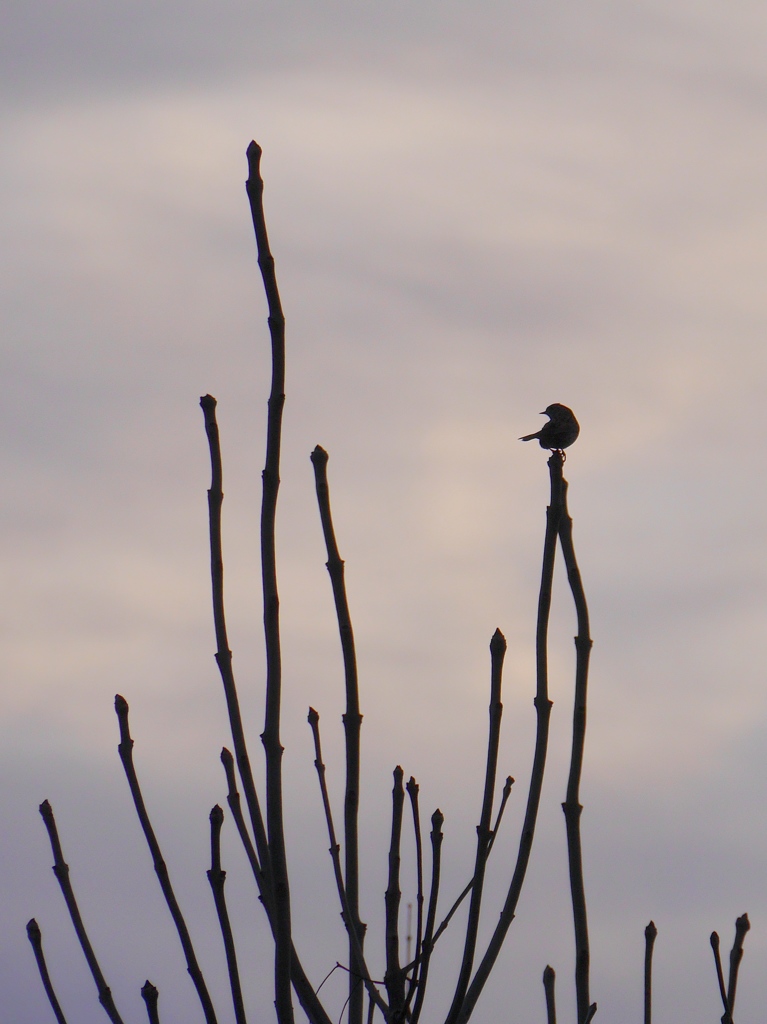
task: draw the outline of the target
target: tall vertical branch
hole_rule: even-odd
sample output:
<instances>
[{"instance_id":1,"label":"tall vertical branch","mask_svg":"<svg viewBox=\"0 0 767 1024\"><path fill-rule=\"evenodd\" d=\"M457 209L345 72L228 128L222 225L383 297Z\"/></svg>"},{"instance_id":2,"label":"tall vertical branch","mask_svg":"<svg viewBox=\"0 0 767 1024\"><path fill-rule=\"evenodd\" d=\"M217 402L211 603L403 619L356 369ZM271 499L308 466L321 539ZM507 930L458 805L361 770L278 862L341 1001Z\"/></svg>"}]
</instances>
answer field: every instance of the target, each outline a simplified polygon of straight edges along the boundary
<instances>
[{"instance_id":1,"label":"tall vertical branch","mask_svg":"<svg viewBox=\"0 0 767 1024\"><path fill-rule=\"evenodd\" d=\"M551 486L551 497L547 513L536 635L536 665L537 685L534 703L537 715L536 740L526 808L515 867L501 914L486 951L467 990L456 1024L465 1024L469 1019L496 961L513 918L524 881L532 847L545 770L548 742L550 716L552 704L548 695L548 629L556 548L563 508L563 457L561 452L554 451L548 461Z\"/></svg>"},{"instance_id":2,"label":"tall vertical branch","mask_svg":"<svg viewBox=\"0 0 767 1024\"><path fill-rule=\"evenodd\" d=\"M268 323L271 337L272 371L271 389L268 404L266 459L263 475L263 495L261 517L261 552L266 654L266 701L264 730L262 736L266 759L266 816L275 912L275 1003L279 1024L293 1024L293 1010L291 996L291 909L284 834L282 784L282 747L280 739L281 679L281 656L279 610L276 568L275 522L278 491L285 372L285 322L276 280L273 257L270 250L263 209L263 181L260 173L261 147L253 140L247 150L249 174L246 184L257 245L258 258L268 305Z\"/></svg>"},{"instance_id":3,"label":"tall vertical branch","mask_svg":"<svg viewBox=\"0 0 767 1024\"><path fill-rule=\"evenodd\" d=\"M423 932L423 907L424 903L423 886L423 849L420 818L419 799L419 786L412 775L407 784L406 789L411 803L416 853L416 894L417 916L415 952L406 1000L406 1013L408 1012L417 988L420 982L420 971L422 954ZM410 965L405 969L406 975Z\"/></svg>"},{"instance_id":4,"label":"tall vertical branch","mask_svg":"<svg viewBox=\"0 0 767 1024\"><path fill-rule=\"evenodd\" d=\"M440 883L441 869L441 849L443 838L442 828L444 821L444 817L438 808L432 815L432 830L430 835L432 850L432 868L430 892L425 932L422 948L422 961L419 968L417 992L411 1020L413 1024L417 1024L422 1008L426 990L430 960L434 941L434 932Z\"/></svg>"},{"instance_id":5,"label":"tall vertical branch","mask_svg":"<svg viewBox=\"0 0 767 1024\"><path fill-rule=\"evenodd\" d=\"M332 520L327 472L328 454L319 444L310 455L314 469L317 498L328 560L326 564L331 581L339 630L345 674L346 708L343 718L346 747L346 784L344 804L344 845L345 869L344 876L346 896L351 917L347 925L355 930L357 941L349 936L349 1024L362 1024L364 1007L362 987L359 982L363 967L358 961L357 947L364 949L365 927L359 917L359 842L358 833L360 766L360 739L362 716L360 712L358 677L354 637L344 578L344 562L340 556Z\"/></svg>"},{"instance_id":6,"label":"tall vertical branch","mask_svg":"<svg viewBox=\"0 0 767 1024\"><path fill-rule=\"evenodd\" d=\"M489 712L489 733L484 790L480 820L477 830L477 847L463 957L453 1000L447 1019L448 1024L453 1024L460 1010L467 991L473 965L478 931L486 864L492 838L491 819L494 795L502 711L501 695L502 669L506 648L506 641L500 630L496 629L490 644L491 658L491 692Z\"/></svg>"},{"instance_id":7,"label":"tall vertical branch","mask_svg":"<svg viewBox=\"0 0 767 1024\"><path fill-rule=\"evenodd\" d=\"M387 990L391 1021L399 1021L404 1006L405 998L404 975L400 965L399 936L399 912L401 896L400 884L401 834L404 799L403 776L403 769L398 765L394 771L394 782L392 794L392 824L389 857L389 867L388 882L385 898L385 927L386 971L384 977Z\"/></svg>"},{"instance_id":8,"label":"tall vertical branch","mask_svg":"<svg viewBox=\"0 0 767 1024\"><path fill-rule=\"evenodd\" d=\"M582 807L579 801L579 791L583 762L586 729L588 670L592 641L590 637L588 608L573 545L572 532L572 521L567 508L567 482L562 480L562 514L560 520L559 533L566 570L576 610L578 633L575 638L576 662L572 749L566 797L563 807L566 825L568 858L576 950L575 983L578 1022L585 1022L590 1008L589 983L590 957L586 903L584 886L580 824Z\"/></svg>"},{"instance_id":9,"label":"tall vertical branch","mask_svg":"<svg viewBox=\"0 0 767 1024\"><path fill-rule=\"evenodd\" d=\"M208 492L212 600L215 632L217 648L215 657L222 680L238 770L241 778L258 852L259 863L256 875L266 908L272 909L273 897L269 867L270 858L266 833L247 747L232 663L232 654L228 643L224 599L224 569L222 547L223 472L219 430L216 418L216 399L209 394L200 399L209 446L211 465L211 485Z\"/></svg>"}]
</instances>

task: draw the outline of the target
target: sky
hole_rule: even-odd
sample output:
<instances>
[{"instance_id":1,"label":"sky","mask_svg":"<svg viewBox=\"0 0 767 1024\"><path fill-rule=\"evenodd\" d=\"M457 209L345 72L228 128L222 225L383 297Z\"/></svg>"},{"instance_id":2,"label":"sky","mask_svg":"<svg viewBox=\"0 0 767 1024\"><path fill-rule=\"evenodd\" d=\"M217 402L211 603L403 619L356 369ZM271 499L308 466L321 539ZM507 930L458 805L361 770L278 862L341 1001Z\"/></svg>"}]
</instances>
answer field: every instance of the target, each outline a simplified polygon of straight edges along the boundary
<instances>
[{"instance_id":1,"label":"sky","mask_svg":"<svg viewBox=\"0 0 767 1024\"><path fill-rule=\"evenodd\" d=\"M515 860L533 749L535 618L548 484L545 451L516 439L542 425L539 410L556 401L574 408L582 429L564 467L594 641L581 819L597 1022L640 1020L644 927L656 921L655 1019L713 1019L721 1015L708 935L716 928L729 950L736 915L751 916L738 994L738 1021L761 1020L767 1000L767 819L765 815L767 548L764 448L767 435L767 134L767 11L757 2L490 2L147 2L6 0L0 32L0 187L2 362L0 645L0 985L5 1019L20 1024L52 1020L25 934L26 920L38 919L54 984L70 1021L104 1020L62 902L37 804L50 799L86 924L125 1022L146 1019L138 989L148 977L158 986L163 1020L202 1020L121 773L113 695L127 697L144 795L223 1021L232 1020L209 886L208 810L227 796L218 753L230 740L213 652L207 533L208 454L198 397L216 395L224 456L224 535L230 639L253 758L261 768L264 673L258 531L269 375L268 329L244 185L248 141L262 144L267 221L287 320L287 378L278 549L285 674L282 737L296 944L315 985L346 955L305 713L318 709L336 814L343 796L343 669L308 454L324 446L358 649L363 717L362 870L371 970L383 971L383 903L393 767L419 780L424 820L439 806L445 815L443 909L470 878L481 801L492 632L507 636L500 774L517 780L490 868L480 942L487 940ZM563 814L572 710L575 618L559 560L551 626L552 734L539 826L517 917L473 1020L527 1024L545 1019L542 968L556 968L560 1019L574 1019L573 950ZM223 854L252 1020L271 1020L271 952L265 919L227 816ZM424 1021L442 1021L458 966L460 915L439 946ZM338 1020L346 986L337 970L322 990ZM412 838L406 838L403 906L414 898Z\"/></svg>"}]
</instances>

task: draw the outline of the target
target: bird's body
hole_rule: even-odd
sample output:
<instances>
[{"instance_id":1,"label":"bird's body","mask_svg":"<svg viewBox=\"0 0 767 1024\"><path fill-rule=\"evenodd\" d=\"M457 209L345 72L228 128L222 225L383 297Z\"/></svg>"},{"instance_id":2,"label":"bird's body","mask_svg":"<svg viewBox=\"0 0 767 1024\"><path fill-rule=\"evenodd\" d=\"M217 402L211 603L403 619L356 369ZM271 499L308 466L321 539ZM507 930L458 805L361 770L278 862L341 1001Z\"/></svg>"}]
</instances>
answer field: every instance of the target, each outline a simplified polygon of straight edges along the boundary
<instances>
[{"instance_id":1,"label":"bird's body","mask_svg":"<svg viewBox=\"0 0 767 1024\"><path fill-rule=\"evenodd\" d=\"M580 428L578 422L571 409L559 403L555 403L548 406L541 414L549 416L549 421L537 432L521 437L520 440L525 441L537 439L542 448L552 450L562 450L572 445L579 435Z\"/></svg>"}]
</instances>

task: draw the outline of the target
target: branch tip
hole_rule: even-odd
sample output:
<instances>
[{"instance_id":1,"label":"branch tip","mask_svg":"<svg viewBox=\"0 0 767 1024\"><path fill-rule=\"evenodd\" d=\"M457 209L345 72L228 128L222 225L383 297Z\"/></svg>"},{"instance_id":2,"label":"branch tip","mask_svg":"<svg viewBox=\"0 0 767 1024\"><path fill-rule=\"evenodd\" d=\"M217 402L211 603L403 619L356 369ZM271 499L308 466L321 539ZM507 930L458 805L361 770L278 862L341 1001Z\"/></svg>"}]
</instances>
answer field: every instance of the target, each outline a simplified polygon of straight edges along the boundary
<instances>
[{"instance_id":1,"label":"branch tip","mask_svg":"<svg viewBox=\"0 0 767 1024\"><path fill-rule=\"evenodd\" d=\"M490 642L490 649L492 653L496 653L505 652L507 648L507 642L502 632L497 628Z\"/></svg>"},{"instance_id":2,"label":"branch tip","mask_svg":"<svg viewBox=\"0 0 767 1024\"><path fill-rule=\"evenodd\" d=\"M314 466L322 468L327 465L329 458L328 452L318 444L310 455L310 459Z\"/></svg>"}]
</instances>

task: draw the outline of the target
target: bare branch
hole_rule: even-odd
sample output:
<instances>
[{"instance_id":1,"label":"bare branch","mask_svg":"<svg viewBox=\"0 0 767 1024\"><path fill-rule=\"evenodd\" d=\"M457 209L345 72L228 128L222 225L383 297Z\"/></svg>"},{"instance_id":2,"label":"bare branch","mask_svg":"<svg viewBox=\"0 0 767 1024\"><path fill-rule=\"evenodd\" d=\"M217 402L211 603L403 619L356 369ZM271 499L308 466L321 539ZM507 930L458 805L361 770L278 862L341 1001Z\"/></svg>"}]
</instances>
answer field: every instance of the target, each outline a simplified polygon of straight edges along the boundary
<instances>
[{"instance_id":1,"label":"bare branch","mask_svg":"<svg viewBox=\"0 0 767 1024\"><path fill-rule=\"evenodd\" d=\"M405 1003L404 974L400 966L399 949L399 910L401 895L399 878L400 868L400 848L402 819L404 799L403 778L403 769L398 765L394 771L394 782L392 794L392 824L389 854L389 867L388 884L385 896L386 922L386 971L384 977L387 990L391 1019L399 1020Z\"/></svg>"},{"instance_id":2,"label":"bare branch","mask_svg":"<svg viewBox=\"0 0 767 1024\"><path fill-rule=\"evenodd\" d=\"M115 698L115 706L120 728L120 742L118 749L138 817L147 842L161 889L175 925L187 964L187 970L195 986L207 1024L216 1024L216 1014L201 970L198 963L186 923L173 890L168 871L146 809L133 762L133 740L130 735L128 716L129 706L125 698L118 694Z\"/></svg>"},{"instance_id":3,"label":"bare branch","mask_svg":"<svg viewBox=\"0 0 767 1024\"><path fill-rule=\"evenodd\" d=\"M273 931L273 914L266 900L271 891L265 887L256 852L241 810L240 797L236 787L233 756L229 750L222 748L221 759L226 775L229 790L227 800L257 883L259 887L259 898L265 907L270 925ZM332 1024L305 972L293 945L291 951L291 976L294 989L301 1005L312 1024Z\"/></svg>"},{"instance_id":4,"label":"bare branch","mask_svg":"<svg viewBox=\"0 0 767 1024\"><path fill-rule=\"evenodd\" d=\"M441 861L441 848L443 839L442 828L444 817L438 808L432 816L432 830L430 835L432 848L432 872L429 903L427 914L426 927L423 944L422 961L419 972L417 993L412 1015L412 1024L417 1024L420 1016L425 996L431 955L435 941L433 937L440 883Z\"/></svg>"},{"instance_id":5,"label":"bare branch","mask_svg":"<svg viewBox=\"0 0 767 1024\"><path fill-rule=\"evenodd\" d=\"M97 988L98 998L112 1024L124 1024L116 1008L110 989L106 982L84 927L69 876L69 868L64 860L53 811L49 802L45 800L38 808L47 829L54 859L53 872L59 884L79 942Z\"/></svg>"},{"instance_id":6,"label":"bare branch","mask_svg":"<svg viewBox=\"0 0 767 1024\"><path fill-rule=\"evenodd\" d=\"M572 532L572 521L567 508L567 481L562 481L562 501L563 507L559 528L559 535L568 578L577 614L578 634L575 638L576 654L576 673L574 702L572 747L566 799L562 806L566 824L568 859L576 949L576 967L575 972L577 1013L580 1020L585 1020L590 1008L589 981L590 956L581 846L580 823L582 807L579 801L579 791L584 752L586 726L588 670L592 641L590 637L588 608L573 545Z\"/></svg>"},{"instance_id":7,"label":"bare branch","mask_svg":"<svg viewBox=\"0 0 767 1024\"><path fill-rule=\"evenodd\" d=\"M219 430L216 418L216 399L209 394L200 399L211 458L211 485L208 491L211 576L214 624L217 648L215 657L223 685L235 754L258 851L260 880L259 884L265 904L272 905L274 897L271 891L268 842L247 747L232 664L232 653L228 645L224 600L224 570L222 548L222 529L223 477Z\"/></svg>"},{"instance_id":8,"label":"bare branch","mask_svg":"<svg viewBox=\"0 0 767 1024\"><path fill-rule=\"evenodd\" d=\"M42 983L55 1017L58 1024L67 1024L51 982L43 951L41 931L35 919L33 918L26 924L27 934L32 947Z\"/></svg>"},{"instance_id":9,"label":"bare branch","mask_svg":"<svg viewBox=\"0 0 767 1024\"><path fill-rule=\"evenodd\" d=\"M727 999L730 1015L734 1014L734 1009L739 967L743 956L743 946L745 937L751 926L746 913L736 919L735 926L735 937L730 956L730 962L727 993Z\"/></svg>"},{"instance_id":10,"label":"bare branch","mask_svg":"<svg viewBox=\"0 0 767 1024\"><path fill-rule=\"evenodd\" d=\"M221 866L220 843L220 835L224 817L223 811L219 805L215 805L209 816L211 828L211 869L206 873L211 886L225 950L236 1024L246 1024L246 1019L235 946L224 892L226 873Z\"/></svg>"},{"instance_id":11,"label":"bare branch","mask_svg":"<svg viewBox=\"0 0 767 1024\"><path fill-rule=\"evenodd\" d=\"M467 895L471 892L474 882L473 877L467 884L454 902L448 913L439 926L431 942L432 948L449 925L451 920ZM500 805L488 848L488 859L494 845L514 781L514 777L508 776L505 782Z\"/></svg>"},{"instance_id":12,"label":"bare branch","mask_svg":"<svg viewBox=\"0 0 767 1024\"><path fill-rule=\"evenodd\" d=\"M554 451L548 461L551 484L551 500L548 508L538 612L536 643L537 690L534 702L537 714L536 741L526 809L515 868L499 921L494 931L485 954L469 987L456 1024L464 1024L469 1019L497 958L504 940L515 914L531 853L545 769L548 741L550 715L552 704L548 695L548 659L547 643L552 584L557 539L563 510L562 479L563 456L561 452Z\"/></svg>"},{"instance_id":13,"label":"bare branch","mask_svg":"<svg viewBox=\"0 0 767 1024\"><path fill-rule=\"evenodd\" d=\"M407 784L406 789L410 799L413 821L416 852L416 887L417 919L415 952L412 971L405 1004L405 1015L407 1016L412 1000L419 982L420 968L422 953L423 927L423 855L419 803L418 799L419 787L412 775Z\"/></svg>"},{"instance_id":14,"label":"bare branch","mask_svg":"<svg viewBox=\"0 0 767 1024\"><path fill-rule=\"evenodd\" d=\"M543 973L543 982L546 1002L547 1018L547 1024L556 1024L555 985L555 981L556 975L554 969L548 964Z\"/></svg>"},{"instance_id":15,"label":"bare branch","mask_svg":"<svg viewBox=\"0 0 767 1024\"><path fill-rule=\"evenodd\" d=\"M350 926L356 931L357 943L350 937L349 1024L362 1024L363 1012L363 993L359 983L359 976L362 972L355 946L364 947L366 925L359 920L359 845L358 828L360 773L360 739L362 716L360 712L358 676L353 630L346 591L343 561L340 556L333 526L327 473L328 453L318 445L311 454L315 477L316 492L328 559L326 563L332 586L343 656L346 694L346 709L343 717L346 745L346 787L344 805L344 830L345 886L350 916Z\"/></svg>"},{"instance_id":16,"label":"bare branch","mask_svg":"<svg viewBox=\"0 0 767 1024\"><path fill-rule=\"evenodd\" d=\"M491 659L491 692L489 714L489 733L484 790L480 820L477 830L477 846L470 904L463 957L452 1005L447 1018L447 1024L454 1024L463 1004L473 965L478 931L486 863L491 841L491 817L493 804L502 712L501 694L502 680L502 667L507 645L503 634L497 628L490 643Z\"/></svg>"},{"instance_id":17,"label":"bare branch","mask_svg":"<svg viewBox=\"0 0 767 1024\"><path fill-rule=\"evenodd\" d=\"M282 786L282 747L280 739L280 718L282 681L279 606L276 567L275 523L278 491L285 373L285 322L275 276L274 259L270 251L263 209L263 181L260 173L261 149L254 140L247 149L249 174L246 185L257 243L258 259L268 304L272 359L272 379L268 407L266 461L263 473L263 495L261 517L261 552L267 673L265 722L262 740L266 756L266 812L272 884L274 889L275 983L275 1005L279 1024L293 1024L294 1016L291 995L291 969L292 949L290 895L284 836Z\"/></svg>"},{"instance_id":18,"label":"bare branch","mask_svg":"<svg viewBox=\"0 0 767 1024\"><path fill-rule=\"evenodd\" d=\"M363 981L371 999L386 1015L388 1007L376 988L366 964L363 951L354 929L349 926L351 916L340 861L340 855L326 782L326 770L322 757L319 724L319 714L315 709L309 708L308 721L312 730L315 749L315 766L317 771L330 842L330 851L336 883L342 910L342 917L346 926L351 942L355 944L355 962L359 962L361 973L357 975L357 982Z\"/></svg>"},{"instance_id":19,"label":"bare branch","mask_svg":"<svg viewBox=\"0 0 767 1024\"><path fill-rule=\"evenodd\" d=\"M147 979L141 990L141 995L144 1000L146 1006L149 1024L160 1024L158 1006L159 993L156 987Z\"/></svg>"},{"instance_id":20,"label":"bare branch","mask_svg":"<svg viewBox=\"0 0 767 1024\"><path fill-rule=\"evenodd\" d=\"M723 1024L732 1024L732 1018L730 1013L722 968L720 953L720 941L717 931L712 931L710 938L710 942L713 952L718 985L724 1009L724 1013L721 1019Z\"/></svg>"},{"instance_id":21,"label":"bare branch","mask_svg":"<svg viewBox=\"0 0 767 1024\"><path fill-rule=\"evenodd\" d=\"M657 935L657 929L653 921L650 921L645 930L644 986L644 1024L651 1024L652 1018L652 962L654 945Z\"/></svg>"}]
</instances>

